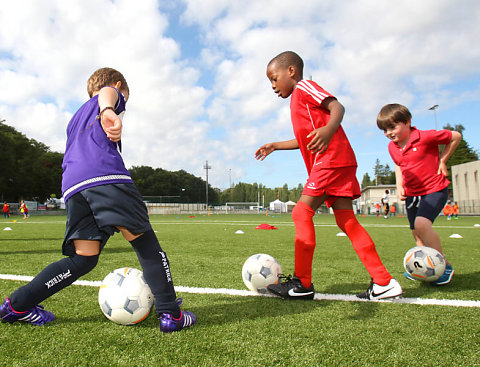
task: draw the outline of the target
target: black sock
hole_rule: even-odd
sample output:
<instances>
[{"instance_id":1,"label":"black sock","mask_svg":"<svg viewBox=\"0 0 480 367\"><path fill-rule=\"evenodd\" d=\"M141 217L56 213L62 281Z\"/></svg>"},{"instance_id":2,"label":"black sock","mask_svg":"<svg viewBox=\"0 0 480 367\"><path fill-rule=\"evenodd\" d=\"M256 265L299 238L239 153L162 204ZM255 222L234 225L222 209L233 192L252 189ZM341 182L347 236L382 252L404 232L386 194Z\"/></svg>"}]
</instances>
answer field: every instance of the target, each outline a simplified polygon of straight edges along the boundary
<instances>
[{"instance_id":1,"label":"black sock","mask_svg":"<svg viewBox=\"0 0 480 367\"><path fill-rule=\"evenodd\" d=\"M64 258L56 262L49 265L45 268L29 283L13 292L9 298L13 309L19 312L26 311L34 307L47 298L73 283L75 280L91 271L96 265L98 261L99 255L91 256L82 256L77 254L71 257Z\"/></svg>"},{"instance_id":2,"label":"black sock","mask_svg":"<svg viewBox=\"0 0 480 367\"><path fill-rule=\"evenodd\" d=\"M155 306L157 314L166 313L171 313L176 318L180 317L180 309L176 302L176 295L170 271L169 262L165 252L164 253L153 230L149 230L141 236L130 242L136 253L143 270L143 275L155 298Z\"/></svg>"}]
</instances>

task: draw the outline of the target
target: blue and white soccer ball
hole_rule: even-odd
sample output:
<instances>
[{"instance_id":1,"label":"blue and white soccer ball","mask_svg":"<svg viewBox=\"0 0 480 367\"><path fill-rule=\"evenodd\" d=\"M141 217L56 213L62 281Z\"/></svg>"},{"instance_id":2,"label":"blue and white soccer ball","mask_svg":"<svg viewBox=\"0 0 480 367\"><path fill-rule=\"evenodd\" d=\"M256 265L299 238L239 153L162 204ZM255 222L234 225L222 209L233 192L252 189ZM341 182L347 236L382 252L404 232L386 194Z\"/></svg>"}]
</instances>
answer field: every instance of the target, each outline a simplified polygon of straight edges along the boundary
<instances>
[{"instance_id":1,"label":"blue and white soccer ball","mask_svg":"<svg viewBox=\"0 0 480 367\"><path fill-rule=\"evenodd\" d=\"M151 311L154 299L152 292L144 279L142 271L134 268L126 267L114 270L105 277L99 289L98 299L100 307L104 315L110 320L118 324L125 325L131 325L139 323L147 317Z\"/></svg>"},{"instance_id":2,"label":"blue and white soccer ball","mask_svg":"<svg viewBox=\"0 0 480 367\"><path fill-rule=\"evenodd\" d=\"M247 288L256 293L267 293L267 285L276 284L282 271L281 267L277 260L268 254L256 254L249 257L244 263L242 271L242 278Z\"/></svg>"},{"instance_id":3,"label":"blue and white soccer ball","mask_svg":"<svg viewBox=\"0 0 480 367\"><path fill-rule=\"evenodd\" d=\"M443 255L433 248L425 246L417 246L407 251L404 258L404 266L406 271L414 278L425 282L431 282L437 280L444 273L446 265L445 258Z\"/></svg>"}]
</instances>

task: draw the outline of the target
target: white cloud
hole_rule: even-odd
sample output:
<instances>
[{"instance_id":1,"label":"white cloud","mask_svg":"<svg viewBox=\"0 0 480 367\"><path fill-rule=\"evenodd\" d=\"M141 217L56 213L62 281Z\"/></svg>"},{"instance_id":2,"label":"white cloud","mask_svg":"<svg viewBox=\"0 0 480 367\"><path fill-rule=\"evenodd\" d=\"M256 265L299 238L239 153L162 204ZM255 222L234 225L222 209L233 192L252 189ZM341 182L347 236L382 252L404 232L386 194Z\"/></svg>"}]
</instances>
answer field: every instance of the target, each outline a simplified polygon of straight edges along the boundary
<instances>
[{"instance_id":1,"label":"white cloud","mask_svg":"<svg viewBox=\"0 0 480 367\"><path fill-rule=\"evenodd\" d=\"M353 144L358 146L378 133L378 140L384 139L375 126L375 117L381 105L395 101L406 104L421 117L427 115L426 108L436 102L446 109L479 100L479 80L480 48L476 47L476 35L480 34L480 8L475 0L466 0L456 3L446 0L402 1L396 3L374 0L325 1L306 1L299 4L270 0L186 0L176 6L165 1L163 14L157 1L100 0L62 1L7 0L3 2L0 19L0 116L27 135L60 150L64 148L66 122L71 115L86 99L86 80L95 69L105 66L117 68L125 75L131 90L124 127L124 157L127 165L147 165L173 170L182 169L204 177L203 163L208 159L213 168L210 182L216 187L228 187L227 174L231 168L233 180L296 184L305 178L286 174L280 163L298 162L297 155L289 160L286 153L259 165L253 158L253 151L263 143L292 137L287 100L277 100L265 75L266 64L275 54L288 49L297 51L305 60L305 78L310 76L339 98L347 110L344 124ZM184 34L179 36L170 28L172 23L192 29L192 38L200 42L197 58L181 54ZM178 22L172 20L183 9ZM364 152L356 151L360 161Z\"/></svg>"}]
</instances>

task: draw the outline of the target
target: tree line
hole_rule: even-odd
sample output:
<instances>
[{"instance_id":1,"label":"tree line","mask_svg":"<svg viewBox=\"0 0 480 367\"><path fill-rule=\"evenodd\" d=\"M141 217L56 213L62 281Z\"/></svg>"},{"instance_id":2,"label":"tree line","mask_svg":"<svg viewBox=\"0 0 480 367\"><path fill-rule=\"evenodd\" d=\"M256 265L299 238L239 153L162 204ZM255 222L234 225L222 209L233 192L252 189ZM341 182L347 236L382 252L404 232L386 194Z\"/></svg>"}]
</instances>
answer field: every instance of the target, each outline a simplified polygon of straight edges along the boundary
<instances>
[{"instance_id":1,"label":"tree line","mask_svg":"<svg viewBox=\"0 0 480 367\"><path fill-rule=\"evenodd\" d=\"M33 139L30 139L13 128L5 124L0 119L0 190L2 203L6 201L14 202L22 199L27 200L34 200L42 202L53 195L57 197L61 197L61 183L63 154L51 151L49 147L44 144Z\"/></svg>"},{"instance_id":2,"label":"tree line","mask_svg":"<svg viewBox=\"0 0 480 367\"><path fill-rule=\"evenodd\" d=\"M42 143L28 138L10 126L3 124L4 120L0 120L0 192L2 201L16 202L22 199L43 202L52 197L61 197L61 183L63 154L51 151L49 147ZM129 169L137 187L146 200L160 202L199 203L206 203L207 186L204 180L183 170L172 171L144 166L135 166ZM295 202L300 198L304 186L300 184L291 190L286 183L282 187L268 188L259 182L251 184L239 182L230 188L223 190L208 185L208 205L218 205L230 202L259 202L266 207L272 201L279 199L284 202L291 200ZM374 168L374 177L370 178L367 172L363 177L362 187L384 184L395 184L395 171L387 164L383 164L377 158ZM456 150L448 162L449 173L451 166L480 159L477 154L463 138ZM463 134L465 128L461 125L452 126L448 124L444 128L458 131Z\"/></svg>"}]
</instances>

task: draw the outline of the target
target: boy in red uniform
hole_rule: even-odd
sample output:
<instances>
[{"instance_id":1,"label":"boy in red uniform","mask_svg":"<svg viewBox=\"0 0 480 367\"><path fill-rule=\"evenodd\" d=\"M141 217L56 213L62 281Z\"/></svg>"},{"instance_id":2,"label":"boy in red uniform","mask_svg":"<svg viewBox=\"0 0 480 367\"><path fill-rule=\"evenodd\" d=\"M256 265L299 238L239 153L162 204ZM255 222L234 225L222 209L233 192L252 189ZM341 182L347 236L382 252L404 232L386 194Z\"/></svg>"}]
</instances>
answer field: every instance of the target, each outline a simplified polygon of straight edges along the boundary
<instances>
[{"instance_id":1,"label":"boy in red uniform","mask_svg":"<svg viewBox=\"0 0 480 367\"><path fill-rule=\"evenodd\" d=\"M448 217L447 218L447 220L451 220L451 216L453 212L452 205L451 207L450 202L449 200L445 206L442 211L443 211L444 216Z\"/></svg>"},{"instance_id":2,"label":"boy in red uniform","mask_svg":"<svg viewBox=\"0 0 480 367\"><path fill-rule=\"evenodd\" d=\"M392 205L390 208L390 212L391 216L396 216L396 205Z\"/></svg>"},{"instance_id":3,"label":"boy in red uniform","mask_svg":"<svg viewBox=\"0 0 480 367\"><path fill-rule=\"evenodd\" d=\"M9 204L5 201L4 200L3 209L3 214L4 218L9 218L10 216L10 211Z\"/></svg>"},{"instance_id":4,"label":"boy in red uniform","mask_svg":"<svg viewBox=\"0 0 480 367\"><path fill-rule=\"evenodd\" d=\"M439 235L433 229L433 222L443 208L448 196L448 188L449 182L446 177L448 173L446 163L455 150L462 137L459 132L447 130L419 130L411 126L411 113L405 106L398 104L388 104L382 108L377 118L377 125L391 141L388 146L389 152L395 164L396 182L399 200L406 200L406 208L411 230L418 246L430 246L444 255ZM431 284L438 285L449 284L455 272L447 260L444 274ZM415 280L408 272L403 273L408 279ZM439 155L439 145L445 145L443 151Z\"/></svg>"},{"instance_id":5,"label":"boy in red uniform","mask_svg":"<svg viewBox=\"0 0 480 367\"><path fill-rule=\"evenodd\" d=\"M267 76L275 93L280 97L285 98L291 96L290 109L295 139L286 141L269 143L262 146L255 152L256 160L262 160L275 150L300 149L309 175L302 195L292 213L296 231L295 242L295 272L293 277L284 277L280 283L268 287L269 291L285 299L314 299L314 287L312 283L312 263L316 243L313 219L316 210L325 202L328 207L333 207L336 221L341 230L347 234L355 250L372 278L371 286L357 297L367 299L380 299L396 297L402 295L402 289L398 282L390 275L383 265L378 255L374 244L369 235L356 219L352 207L352 199L360 197L360 188L355 175L357 165L354 153L340 124L344 114L344 108L333 95L327 92L314 82L303 79L303 61L295 52L287 51L278 55L270 61L267 67Z\"/></svg>"},{"instance_id":6,"label":"boy in red uniform","mask_svg":"<svg viewBox=\"0 0 480 367\"><path fill-rule=\"evenodd\" d=\"M454 202L454 205L452 207L452 212L454 219L458 219L459 208L457 202Z\"/></svg>"}]
</instances>

